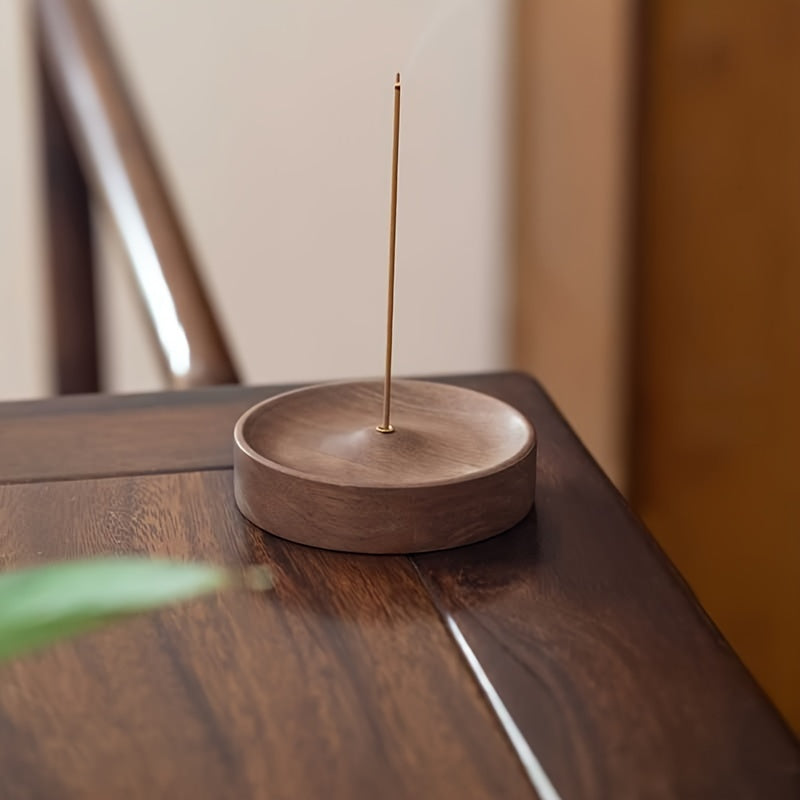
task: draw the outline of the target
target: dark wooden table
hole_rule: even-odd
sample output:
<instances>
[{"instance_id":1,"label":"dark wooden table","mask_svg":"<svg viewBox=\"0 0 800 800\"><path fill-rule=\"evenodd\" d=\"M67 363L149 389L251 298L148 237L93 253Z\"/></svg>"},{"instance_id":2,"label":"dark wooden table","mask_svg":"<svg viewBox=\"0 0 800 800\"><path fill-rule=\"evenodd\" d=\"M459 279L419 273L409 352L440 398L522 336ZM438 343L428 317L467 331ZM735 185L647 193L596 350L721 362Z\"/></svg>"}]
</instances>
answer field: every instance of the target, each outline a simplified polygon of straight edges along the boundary
<instances>
[{"instance_id":1,"label":"dark wooden table","mask_svg":"<svg viewBox=\"0 0 800 800\"><path fill-rule=\"evenodd\" d=\"M451 379L504 399L531 417L540 439L536 511L514 530L477 546L413 557L358 556L308 549L263 534L241 518L232 499L232 425L245 408L279 388L224 388L128 397L91 396L0 405L0 567L102 553L149 553L233 563L270 563L277 576L277 590L269 595L225 595L138 618L0 668L0 797L5 798L439 797L646 798L800 798L800 749L795 739L655 544L535 382L521 374Z\"/></svg>"}]
</instances>

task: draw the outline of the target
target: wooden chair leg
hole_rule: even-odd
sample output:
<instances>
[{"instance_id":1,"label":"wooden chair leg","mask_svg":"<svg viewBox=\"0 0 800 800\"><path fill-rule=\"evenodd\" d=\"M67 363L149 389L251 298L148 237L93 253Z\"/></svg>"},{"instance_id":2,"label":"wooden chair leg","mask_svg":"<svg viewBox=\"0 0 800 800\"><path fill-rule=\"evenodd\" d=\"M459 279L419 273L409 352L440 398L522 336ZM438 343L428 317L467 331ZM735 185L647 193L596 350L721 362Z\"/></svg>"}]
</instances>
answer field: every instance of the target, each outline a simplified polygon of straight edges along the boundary
<instances>
[{"instance_id":1,"label":"wooden chair leg","mask_svg":"<svg viewBox=\"0 0 800 800\"><path fill-rule=\"evenodd\" d=\"M91 213L89 191L40 49L38 47L37 64L42 146L44 163L47 255L52 348L54 355L54 378L56 391L61 394L96 392L100 387Z\"/></svg>"}]
</instances>

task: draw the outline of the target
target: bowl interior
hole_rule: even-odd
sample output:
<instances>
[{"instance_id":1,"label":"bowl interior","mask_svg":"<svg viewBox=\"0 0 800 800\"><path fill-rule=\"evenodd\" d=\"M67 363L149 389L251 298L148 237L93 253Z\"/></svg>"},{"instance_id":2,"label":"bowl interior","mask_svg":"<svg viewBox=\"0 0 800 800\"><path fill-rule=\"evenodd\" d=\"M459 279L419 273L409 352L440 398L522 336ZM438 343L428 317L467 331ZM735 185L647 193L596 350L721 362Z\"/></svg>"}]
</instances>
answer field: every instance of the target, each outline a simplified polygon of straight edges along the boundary
<instances>
[{"instance_id":1,"label":"bowl interior","mask_svg":"<svg viewBox=\"0 0 800 800\"><path fill-rule=\"evenodd\" d=\"M336 484L382 487L425 485L457 481L495 471L525 455L533 445L533 428L517 410L493 397L458 387L422 381L394 381L392 393L392 423L396 432L384 435L376 430L382 414L382 383L376 382L325 384L292 392L273 398L249 411L241 425L240 438L260 460L285 471Z\"/></svg>"}]
</instances>

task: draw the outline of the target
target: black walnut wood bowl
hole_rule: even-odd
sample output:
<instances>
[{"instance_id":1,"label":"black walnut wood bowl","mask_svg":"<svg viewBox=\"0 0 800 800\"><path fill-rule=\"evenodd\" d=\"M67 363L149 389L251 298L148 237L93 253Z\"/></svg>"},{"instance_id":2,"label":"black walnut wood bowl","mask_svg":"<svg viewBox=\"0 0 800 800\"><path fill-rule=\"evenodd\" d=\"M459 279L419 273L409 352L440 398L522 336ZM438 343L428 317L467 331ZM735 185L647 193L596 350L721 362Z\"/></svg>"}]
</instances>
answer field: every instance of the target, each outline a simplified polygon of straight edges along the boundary
<instances>
[{"instance_id":1,"label":"black walnut wood bowl","mask_svg":"<svg viewBox=\"0 0 800 800\"><path fill-rule=\"evenodd\" d=\"M399 380L392 383L392 434L375 430L382 416L382 383L362 382L324 384L285 393L253 406L238 420L234 432L234 480L236 501L242 513L257 526L277 536L314 547L366 553L405 553L444 549L479 541L509 529L527 515L534 503L536 444L534 428L520 412L500 400L472 390L431 382Z\"/></svg>"}]
</instances>

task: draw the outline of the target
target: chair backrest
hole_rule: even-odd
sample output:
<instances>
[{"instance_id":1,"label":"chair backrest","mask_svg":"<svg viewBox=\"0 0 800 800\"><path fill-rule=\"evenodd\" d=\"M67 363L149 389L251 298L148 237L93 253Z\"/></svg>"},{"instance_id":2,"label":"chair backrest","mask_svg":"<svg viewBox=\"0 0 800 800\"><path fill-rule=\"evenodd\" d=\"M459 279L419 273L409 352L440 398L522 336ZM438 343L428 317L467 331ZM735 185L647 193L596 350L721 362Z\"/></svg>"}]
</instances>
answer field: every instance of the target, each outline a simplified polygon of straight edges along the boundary
<instances>
[{"instance_id":1,"label":"chair backrest","mask_svg":"<svg viewBox=\"0 0 800 800\"><path fill-rule=\"evenodd\" d=\"M49 238L49 267L57 384L59 393L98 391L102 385L98 356L97 322L90 206L92 197L102 200L119 232L153 331L167 379L172 388L238 382L237 371L197 269L196 263L114 58L91 0L34 0L33 10L46 176L47 223Z\"/></svg>"}]
</instances>

